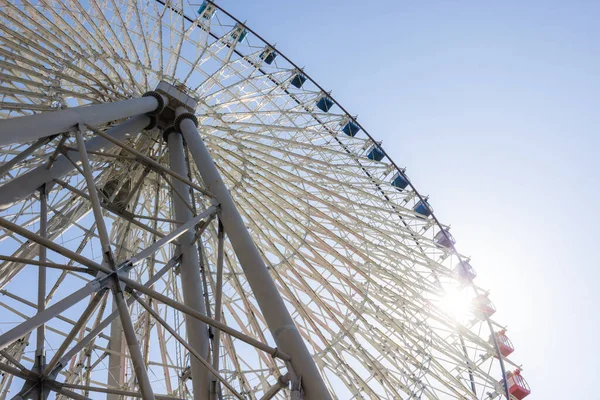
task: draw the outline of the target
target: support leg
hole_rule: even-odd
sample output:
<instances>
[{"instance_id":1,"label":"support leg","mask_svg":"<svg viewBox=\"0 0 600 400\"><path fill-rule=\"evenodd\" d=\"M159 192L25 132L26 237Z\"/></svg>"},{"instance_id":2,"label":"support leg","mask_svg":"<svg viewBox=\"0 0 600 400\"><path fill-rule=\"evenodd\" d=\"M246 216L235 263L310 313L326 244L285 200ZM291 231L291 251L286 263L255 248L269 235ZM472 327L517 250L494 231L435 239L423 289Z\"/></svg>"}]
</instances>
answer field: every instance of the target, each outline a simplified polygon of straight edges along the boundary
<instances>
[{"instance_id":1,"label":"support leg","mask_svg":"<svg viewBox=\"0 0 600 400\"><path fill-rule=\"evenodd\" d=\"M143 398L153 400L154 396L152 388L137 339L126 302L123 295L118 276L114 273L112 285L113 297L116 304L124 334L128 346L134 369ZM101 244L105 263L115 272L116 268L107 230L103 217L97 192L92 172L87 155L86 147L81 130L81 125L79 125L79 129L76 133L76 137L85 177Z\"/></svg>"},{"instance_id":2,"label":"support leg","mask_svg":"<svg viewBox=\"0 0 600 400\"><path fill-rule=\"evenodd\" d=\"M45 355L45 338L46 328L45 323L37 327L36 338L36 347L34 369L35 373L41 373L44 368L46 363ZM39 189L40 197L40 226L39 235L45 238L47 237L47 224L48 220L47 195L46 185L45 184ZM46 304L46 267L41 265L38 269L38 286L37 313L44 311ZM43 381L34 389L34 397L40 400L45 400ZM43 246L39 246L39 259L40 263L45 263L47 259L47 249Z\"/></svg>"},{"instance_id":3,"label":"support leg","mask_svg":"<svg viewBox=\"0 0 600 400\"><path fill-rule=\"evenodd\" d=\"M37 367L40 371L44 368L45 362L45 324L41 324L37 329L36 342L36 361ZM41 265L38 269L38 287L37 310L38 313L42 312L45 308L46 298L46 267ZM46 185L43 185L40 189L40 228L39 235L45 238L47 237L47 220L48 214ZM47 260L47 249L43 246L39 246L39 259L40 263L45 263Z\"/></svg>"},{"instance_id":4,"label":"support leg","mask_svg":"<svg viewBox=\"0 0 600 400\"><path fill-rule=\"evenodd\" d=\"M223 274L224 252L224 231L222 223L219 220L217 238L218 238L217 259L217 272L215 292L214 299L215 297L215 320L221 322L222 306L222 296ZM214 329L213 345L212 364L213 368L218 371L219 369L220 345L220 339L221 331L218 329ZM211 400L216 400L219 388L217 379L213 377L211 383Z\"/></svg>"},{"instance_id":5,"label":"support leg","mask_svg":"<svg viewBox=\"0 0 600 400\"><path fill-rule=\"evenodd\" d=\"M186 231L179 239L181 255L181 279L184 304L206 315L200 269L198 250L195 244L194 235L192 231ZM208 330L206 324L186 315L186 328L189 344L204 360L208 360L209 346ZM182 135L178 132L173 132L167 136L171 171L183 176L187 176L187 169L184 152ZM178 180L172 179L173 190L178 192L179 196L174 193L172 200L176 220L186 222L193 218L192 212L185 203L191 204L188 185ZM198 399L207 398L209 393L208 374L206 368L195 358L191 358L191 369L194 397Z\"/></svg>"},{"instance_id":6,"label":"support leg","mask_svg":"<svg viewBox=\"0 0 600 400\"><path fill-rule=\"evenodd\" d=\"M184 136L197 167L207 188L213 193L220 204L221 210L220 216L226 232L239 260L249 284L268 325L272 335L278 346L292 357L291 363L295 371L301 378L307 399L313 399L324 400L332 398L307 347L291 317L260 254L249 233L239 212L196 127L194 116L190 114L185 114L186 110L179 108L176 122Z\"/></svg>"}]
</instances>

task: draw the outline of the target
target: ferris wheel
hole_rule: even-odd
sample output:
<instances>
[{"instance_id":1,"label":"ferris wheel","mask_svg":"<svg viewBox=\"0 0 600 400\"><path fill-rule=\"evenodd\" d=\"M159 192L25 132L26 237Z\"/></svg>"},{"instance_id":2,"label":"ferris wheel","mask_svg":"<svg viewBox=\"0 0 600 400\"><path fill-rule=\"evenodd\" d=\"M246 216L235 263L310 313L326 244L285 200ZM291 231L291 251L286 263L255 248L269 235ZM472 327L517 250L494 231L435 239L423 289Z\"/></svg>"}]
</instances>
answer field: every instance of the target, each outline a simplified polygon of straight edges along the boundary
<instances>
[{"instance_id":1,"label":"ferris wheel","mask_svg":"<svg viewBox=\"0 0 600 400\"><path fill-rule=\"evenodd\" d=\"M432 206L363 126L303 70L240 21L212 2L101 0L1 0L0 5L0 364L0 399L331 399L524 399L530 392L518 365L508 358L514 349L503 326L492 319L495 309L488 293L473 282L476 274L468 258L458 252L448 227L436 219Z\"/></svg>"}]
</instances>

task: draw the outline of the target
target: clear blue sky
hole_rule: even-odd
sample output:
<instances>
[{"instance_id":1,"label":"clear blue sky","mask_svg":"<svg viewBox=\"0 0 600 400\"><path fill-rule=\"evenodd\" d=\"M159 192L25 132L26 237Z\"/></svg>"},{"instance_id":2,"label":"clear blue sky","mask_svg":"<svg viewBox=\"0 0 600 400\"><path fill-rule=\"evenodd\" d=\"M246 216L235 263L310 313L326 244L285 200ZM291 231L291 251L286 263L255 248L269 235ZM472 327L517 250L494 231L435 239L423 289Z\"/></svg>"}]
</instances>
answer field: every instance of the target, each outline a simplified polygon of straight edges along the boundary
<instances>
[{"instance_id":1,"label":"clear blue sky","mask_svg":"<svg viewBox=\"0 0 600 400\"><path fill-rule=\"evenodd\" d=\"M489 289L499 311L496 318L509 327L509 335L517 347L513 360L524 363L524 375L534 390L527 400L600 399L596 386L600 365L599 358L600 296L596 287L600 274L596 253L600 222L596 209L600 174L597 164L599 147L600 59L600 2L506 1L300 1L262 0L248 1L220 0L220 4L282 50L336 97L383 145L399 165L408 167L408 174L421 192L430 195L438 217L452 227L459 251L470 256L479 274L478 284Z\"/></svg>"}]
</instances>

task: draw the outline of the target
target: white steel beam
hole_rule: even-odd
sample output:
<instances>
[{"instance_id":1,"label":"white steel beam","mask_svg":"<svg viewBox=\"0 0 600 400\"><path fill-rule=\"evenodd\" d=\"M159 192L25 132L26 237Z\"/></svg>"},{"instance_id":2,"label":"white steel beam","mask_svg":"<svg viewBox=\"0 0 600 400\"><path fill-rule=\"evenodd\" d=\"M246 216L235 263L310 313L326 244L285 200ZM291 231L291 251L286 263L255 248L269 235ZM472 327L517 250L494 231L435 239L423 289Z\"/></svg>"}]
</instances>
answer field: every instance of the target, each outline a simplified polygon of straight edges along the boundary
<instances>
[{"instance_id":1,"label":"white steel beam","mask_svg":"<svg viewBox=\"0 0 600 400\"><path fill-rule=\"evenodd\" d=\"M222 306L223 267L224 257L224 230L222 224L219 219L217 235L218 242L217 251L217 259L216 284L214 296L215 308L215 321L221 322ZM220 344L220 338L221 330L214 328L213 344L212 365L215 370L219 370ZM211 400L215 400L217 398L218 390L218 383L216 377L213 377L210 390Z\"/></svg>"},{"instance_id":2,"label":"white steel beam","mask_svg":"<svg viewBox=\"0 0 600 400\"><path fill-rule=\"evenodd\" d=\"M176 301L171 298L140 284L136 281L125 277L120 277L120 280L126 284L130 290L134 290L147 295L158 301L170 306L178 310L187 315L191 316L224 332L250 345L268 353L274 358L278 358L285 361L291 361L291 356L277 348L274 348L226 325L198 312L190 307Z\"/></svg>"},{"instance_id":3,"label":"white steel beam","mask_svg":"<svg viewBox=\"0 0 600 400\"><path fill-rule=\"evenodd\" d=\"M307 399L324 400L332 398L311 355L282 299L278 290L257 248L252 239L240 214L196 127L196 122L192 114L184 114L186 110L179 108L178 112L179 128L184 136L191 154L206 186L215 196L221 205L220 217L226 232L239 260L246 277L273 337L279 348L292 356L291 363L296 373L301 377L303 386Z\"/></svg>"},{"instance_id":4,"label":"white steel beam","mask_svg":"<svg viewBox=\"0 0 600 400\"><path fill-rule=\"evenodd\" d=\"M133 297L143 306L154 319L158 322L180 343L188 350L197 361L217 379L226 386L233 395L240 400L245 400L229 383L226 379L219 374L217 370L213 368L207 360L203 357L177 333L175 329L171 326L156 312L136 293L132 292ZM201 399L203 398L195 394L195 399Z\"/></svg>"},{"instance_id":5,"label":"white steel beam","mask_svg":"<svg viewBox=\"0 0 600 400\"><path fill-rule=\"evenodd\" d=\"M84 337L75 344L61 359L57 364L57 369L61 369L66 365L68 361L78 353L86 346L97 336L101 335L101 332L118 317L118 312L115 305L115 308L110 315L105 318L92 330ZM149 279L144 285L146 287L150 287L155 283L166 273L177 264L177 259L173 258L160 270ZM130 306L134 301L133 297L127 300L127 305ZM58 372L56 368L52 375L56 375Z\"/></svg>"},{"instance_id":6,"label":"white steel beam","mask_svg":"<svg viewBox=\"0 0 600 400\"><path fill-rule=\"evenodd\" d=\"M99 281L93 281L56 303L33 316L0 336L0 349L3 349L18 339L31 331L64 311L99 289L101 285L100 285Z\"/></svg>"},{"instance_id":7,"label":"white steel beam","mask_svg":"<svg viewBox=\"0 0 600 400\"><path fill-rule=\"evenodd\" d=\"M73 170L75 167L65 156L60 155L49 169L44 165L40 166L8 182L0 188L0 211L5 210L15 203L27 197L33 193L44 184L49 184L55 179L62 177ZM110 129L106 132L107 136L123 140L128 133L138 132L145 128L150 122L150 117L143 115L139 115L128 120ZM107 150L115 146L109 141L102 137L95 137L86 144L88 149L95 151L103 149ZM80 161L80 153L73 153L70 157L76 163Z\"/></svg>"},{"instance_id":8,"label":"white steel beam","mask_svg":"<svg viewBox=\"0 0 600 400\"><path fill-rule=\"evenodd\" d=\"M121 324L141 393L145 399L153 400L154 396L153 391L143 359L135 331L117 274L112 274L112 288L113 296L119 315ZM78 131L76 131L76 137L84 175L86 181L103 253L103 258L112 270L116 272L116 267L105 222L103 218L102 211L91 167L89 163L86 146L82 133L82 125L78 125Z\"/></svg>"},{"instance_id":9,"label":"white steel beam","mask_svg":"<svg viewBox=\"0 0 600 400\"><path fill-rule=\"evenodd\" d=\"M54 137L46 137L41 139L40 139L32 144L26 149L5 163L0 166L0 178L2 177L16 165L20 162L24 160L33 153L39 148L48 143Z\"/></svg>"},{"instance_id":10,"label":"white steel beam","mask_svg":"<svg viewBox=\"0 0 600 400\"><path fill-rule=\"evenodd\" d=\"M22 143L68 131L78 123L88 124L94 126L108 122L156 111L160 104L158 99L152 96L108 103L77 107L59 111L42 113L33 115L0 120L0 146L16 143Z\"/></svg>"},{"instance_id":11,"label":"white steel beam","mask_svg":"<svg viewBox=\"0 0 600 400\"><path fill-rule=\"evenodd\" d=\"M179 248L182 256L180 270L184 304L206 316L206 310L203 296L204 296L200 272L199 256L193 232L187 230L179 237ZM186 315L186 331L191 348L204 360L208 360L209 354L209 342L208 329L206 324L192 317ZM174 213L177 221L187 222L193 219L193 215L188 206L192 202L189 186L177 179L173 179L171 183L174 193L172 199ZM171 132L167 138L171 170L182 176L187 176L187 168L184 151L182 134L178 132ZM198 399L207 398L209 393L208 371L197 357L191 357L191 373L194 392L194 397Z\"/></svg>"}]
</instances>

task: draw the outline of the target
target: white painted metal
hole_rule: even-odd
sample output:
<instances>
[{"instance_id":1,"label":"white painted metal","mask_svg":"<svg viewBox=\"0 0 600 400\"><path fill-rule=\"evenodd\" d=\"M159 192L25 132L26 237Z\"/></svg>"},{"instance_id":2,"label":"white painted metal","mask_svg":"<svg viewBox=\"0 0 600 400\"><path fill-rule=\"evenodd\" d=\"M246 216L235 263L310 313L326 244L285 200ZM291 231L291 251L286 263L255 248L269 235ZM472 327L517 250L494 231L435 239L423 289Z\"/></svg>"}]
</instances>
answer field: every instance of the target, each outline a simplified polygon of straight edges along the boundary
<instances>
[{"instance_id":1,"label":"white painted metal","mask_svg":"<svg viewBox=\"0 0 600 400\"><path fill-rule=\"evenodd\" d=\"M182 291L184 304L206 316L204 296L200 274L199 256L193 232L187 231L180 236L178 250L181 254L181 265L180 270ZM208 327L202 322L186 315L186 324L187 338L192 349L206 362L209 358L209 346ZM193 219L192 211L189 207L192 201L190 195L190 188L181 181L173 179L171 183L173 192L172 199L174 217L177 221L186 222ZM170 168L176 173L183 176L187 176L187 169L185 159L182 134L178 132L173 132L167 137L169 152ZM198 398L209 398L209 378L207 369L197 357L192 357L191 362L191 374L194 392Z\"/></svg>"},{"instance_id":2,"label":"white painted metal","mask_svg":"<svg viewBox=\"0 0 600 400\"><path fill-rule=\"evenodd\" d=\"M79 153L71 153L70 160L64 155L59 156L49 169L46 165L42 165L15 179L9 181L0 188L0 210L6 209L16 202L21 200L29 196L40 187L45 184L50 185L54 179L63 177L75 168L72 162L76 163L79 162ZM106 134L122 140L129 134L140 130L147 126L150 121L149 117L141 115L130 119L106 132ZM99 137L90 140L87 147L92 151L108 150L113 144L104 138Z\"/></svg>"},{"instance_id":3,"label":"white painted metal","mask_svg":"<svg viewBox=\"0 0 600 400\"><path fill-rule=\"evenodd\" d=\"M5 119L0 120L0 146L16 143L22 143L69 131L77 124L85 124L94 126L137 115L155 111L159 105L158 100L153 97L143 97L130 100L71 108L65 110Z\"/></svg>"},{"instance_id":4,"label":"white painted metal","mask_svg":"<svg viewBox=\"0 0 600 400\"><path fill-rule=\"evenodd\" d=\"M252 239L236 206L194 124L191 119L185 118L180 123L180 129L185 138L199 172L205 184L215 196L220 205L219 219L222 223L251 288L273 337L278 346L292 357L291 363L296 371L304 380L304 388L308 399L329 399L330 395L312 358L280 295L258 250ZM181 116L186 110L179 109L177 113Z\"/></svg>"},{"instance_id":5,"label":"white painted metal","mask_svg":"<svg viewBox=\"0 0 600 400\"><path fill-rule=\"evenodd\" d=\"M501 370L490 335L500 324L479 320L469 306L473 297L484 290L461 280L453 269L461 259L454 249L437 246L434 239L442 227L413 211L420 199L411 185L401 191L390 184L397 168L386 158L379 162L366 157L373 143L362 131L352 138L340 130L351 117L336 104L326 113L315 106L325 91L309 79L299 89L291 83L299 72L296 65L213 4L200 13L189 2L131 1L25 0L0 4L0 128L21 121L31 125L18 136L11 127L0 149L0 319L7 322L1 341L8 344L0 354L0 400L13 397L32 379L11 360L29 369L33 368L37 326L45 326L46 350L51 361L97 291L89 287L94 272L113 273L102 261L104 247L115 252L115 268L121 268L125 290L134 290L170 329L157 322L143 305L130 297L119 304L106 295L44 383L58 399L103 396L133 398L142 396L127 347L109 339L122 337L118 308L131 318L127 335L140 343L132 349L146 366L154 398L200 398L189 368L195 358L189 353L190 333L184 318L191 316L214 327L210 362L222 380L212 398L228 399L236 392L246 399L287 399L301 392L291 392L286 352L276 322L264 308L282 307L259 299L264 288L234 249L237 233L220 241L218 223L199 217L215 204L214 181L204 180L192 157L197 136L189 136L176 172L170 165L170 152L160 130L174 122L173 108L159 118L159 128L145 130L151 118L137 115L126 121L110 119L131 114L132 108L115 109L114 104L139 105L138 98L162 82L187 105L195 105L203 141L224 184L243 223L234 232L248 231L266 268L259 279L272 281L333 398L412 399L485 399L502 397ZM191 220L189 235L202 250L201 288L207 297L198 299L198 305L208 304L207 316L184 306L185 267L173 267L180 258L174 227ZM72 126L82 123L91 172L85 175ZM104 111L93 120L65 118L79 107ZM105 219L107 235L98 230L87 186L97 188L96 217ZM47 222L44 230L38 188L47 184ZM174 203L186 195L186 217L177 217ZM37 276L45 264L47 289L42 297ZM270 65L264 59L265 48L279 54ZM40 120L62 123L61 127L32 124ZM313 387L315 381L302 374L302 386ZM460 312L447 306L449 299L466 309ZM38 242L48 248L45 262ZM292 364L299 363L295 352L290 350ZM516 366L508 359L503 359L508 369Z\"/></svg>"}]
</instances>

